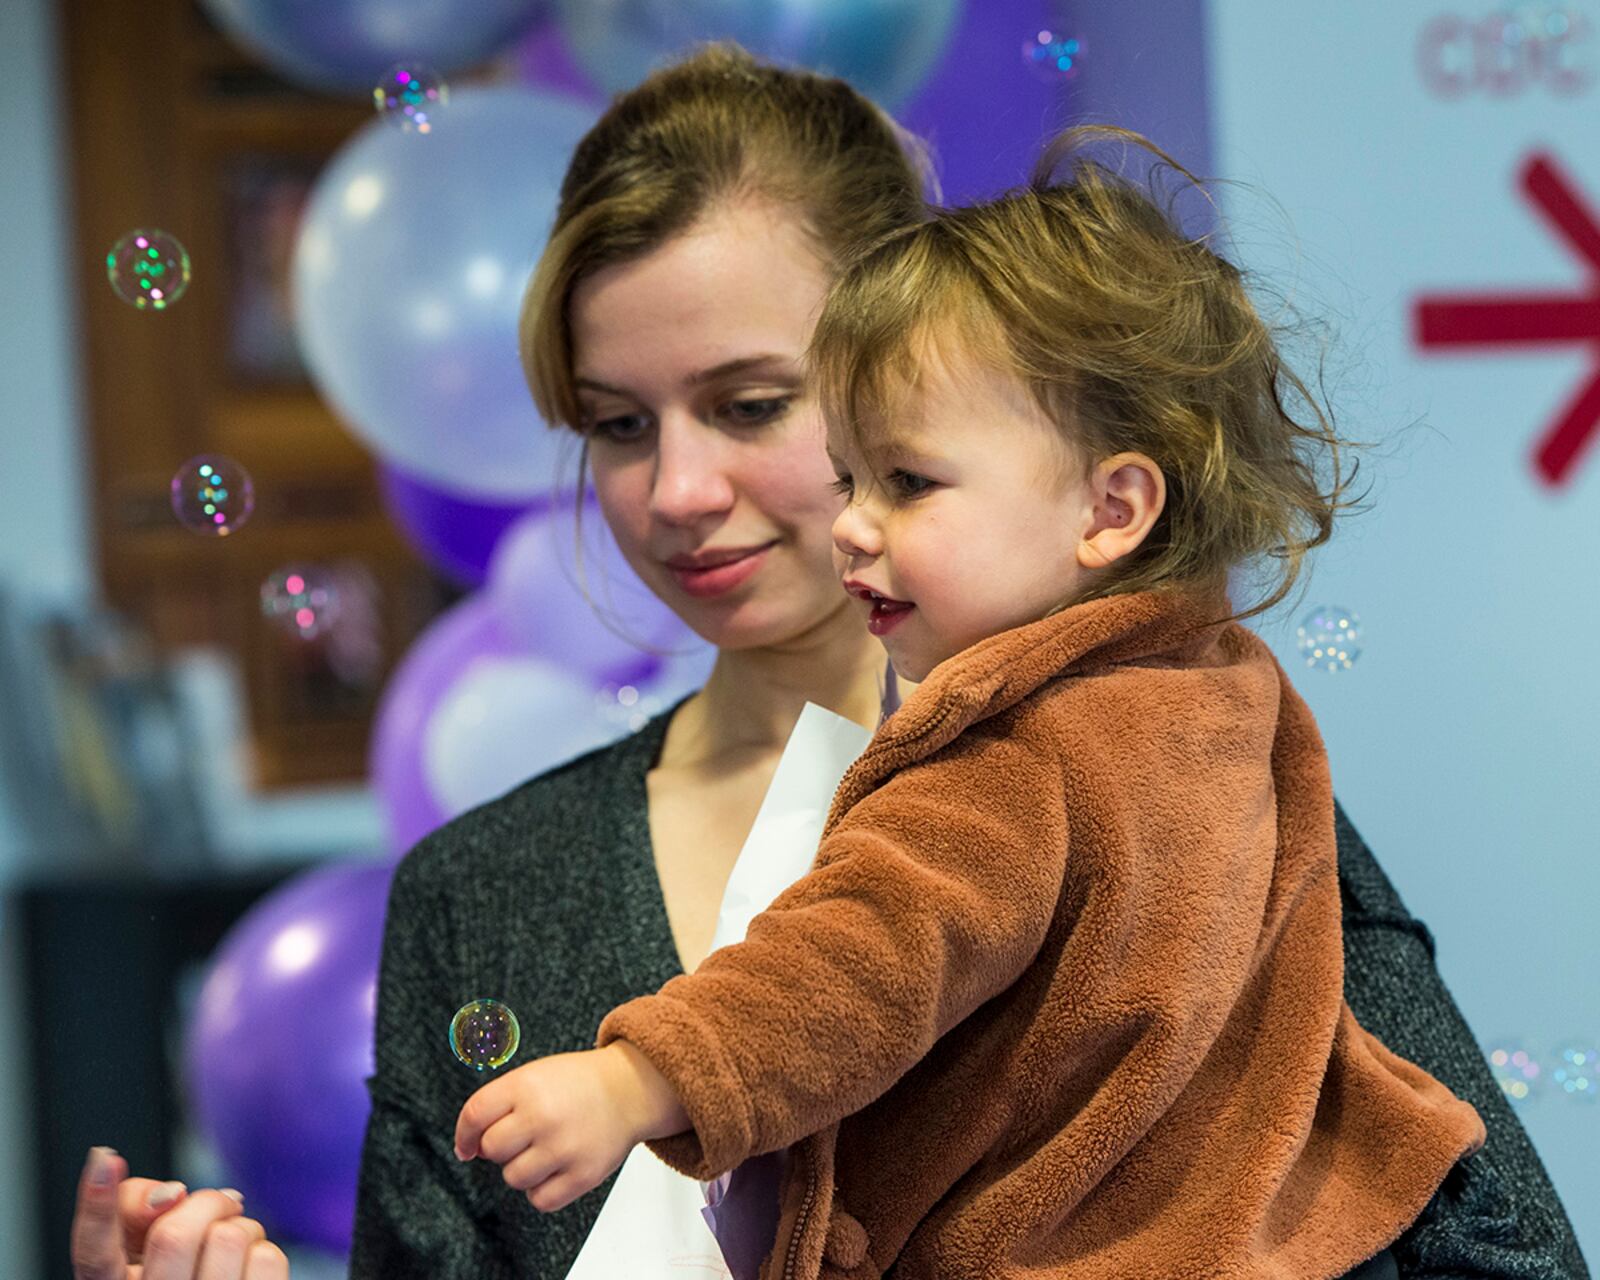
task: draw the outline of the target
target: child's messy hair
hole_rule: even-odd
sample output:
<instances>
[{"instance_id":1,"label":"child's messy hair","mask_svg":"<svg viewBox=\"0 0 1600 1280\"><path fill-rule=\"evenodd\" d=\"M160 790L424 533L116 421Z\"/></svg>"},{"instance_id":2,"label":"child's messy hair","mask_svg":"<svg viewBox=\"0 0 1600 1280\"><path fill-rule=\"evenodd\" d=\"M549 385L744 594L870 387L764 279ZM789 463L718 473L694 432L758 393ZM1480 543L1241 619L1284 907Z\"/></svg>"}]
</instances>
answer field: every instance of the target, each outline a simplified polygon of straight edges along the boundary
<instances>
[{"instance_id":1,"label":"child's messy hair","mask_svg":"<svg viewBox=\"0 0 1600 1280\"><path fill-rule=\"evenodd\" d=\"M1029 187L972 207L937 210L926 221L890 234L849 266L830 294L812 338L811 365L829 422L863 444L887 432L899 399L917 384L920 356L951 342L984 365L1026 382L1041 409L1066 432L1086 465L1123 451L1143 452L1163 469L1167 505L1141 547L1109 567L1082 599L1176 586L1224 586L1231 571L1266 555L1280 562L1266 597L1233 618L1260 614L1289 595L1308 551L1326 541L1356 474L1340 455L1358 446L1340 438L1310 388L1283 361L1276 338L1248 296L1241 273L1200 239L1183 235L1146 188L1081 155L1084 144L1116 139L1144 148L1197 188L1201 183L1151 142L1128 130L1086 125L1063 133L1046 152Z\"/></svg>"}]
</instances>

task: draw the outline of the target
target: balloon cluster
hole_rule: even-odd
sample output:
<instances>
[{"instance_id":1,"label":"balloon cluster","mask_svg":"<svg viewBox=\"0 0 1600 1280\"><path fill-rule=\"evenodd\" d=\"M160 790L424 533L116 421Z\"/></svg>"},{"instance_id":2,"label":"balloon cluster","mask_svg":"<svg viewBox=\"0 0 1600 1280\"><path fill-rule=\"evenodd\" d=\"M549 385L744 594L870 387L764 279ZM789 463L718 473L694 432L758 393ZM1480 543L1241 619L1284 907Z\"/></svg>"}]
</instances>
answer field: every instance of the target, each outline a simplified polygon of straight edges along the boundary
<instances>
[{"instance_id":1,"label":"balloon cluster","mask_svg":"<svg viewBox=\"0 0 1600 1280\"><path fill-rule=\"evenodd\" d=\"M369 771L390 836L390 862L321 868L268 895L238 923L215 954L188 1031L184 1061L195 1116L236 1182L277 1235L338 1251L348 1247L367 1098L382 924L394 859L438 825L555 764L634 729L703 682L711 655L638 581L607 538L577 551L577 497L564 487L565 434L546 428L533 408L517 352L520 300L552 220L569 154L598 117L595 103L701 39L736 39L761 56L838 73L891 107L917 90L948 47L960 0L477 0L466 6L421 0L202 0L213 22L286 80L318 90L369 96L378 110L320 173L300 223L291 269L296 334L311 380L345 425L375 452L386 509L423 559L471 593L432 622L393 670L373 725ZM142 228L118 241L106 259L112 288L134 307L155 312L176 302L191 279L188 253L167 233ZM173 509L189 528L214 538L237 530L254 508L251 478L235 461L208 455L189 462L173 481ZM277 569L261 587L262 616L293 643L311 643L351 611L326 567L300 562ZM577 95L520 83L458 88L447 79L500 53L543 22L583 81ZM468 991L448 1045L474 1067L499 1066L517 1040L492 1002ZM604 529L591 501L581 527Z\"/></svg>"}]
</instances>

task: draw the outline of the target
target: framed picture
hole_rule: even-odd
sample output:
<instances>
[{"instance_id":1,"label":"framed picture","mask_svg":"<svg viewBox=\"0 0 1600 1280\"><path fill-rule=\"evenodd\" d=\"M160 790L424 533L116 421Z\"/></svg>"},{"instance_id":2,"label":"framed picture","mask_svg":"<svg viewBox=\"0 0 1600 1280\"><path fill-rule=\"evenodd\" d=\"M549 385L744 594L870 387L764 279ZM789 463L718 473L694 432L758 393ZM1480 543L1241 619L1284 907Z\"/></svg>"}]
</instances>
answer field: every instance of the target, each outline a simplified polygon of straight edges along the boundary
<instances>
[{"instance_id":1,"label":"framed picture","mask_svg":"<svg viewBox=\"0 0 1600 1280\"><path fill-rule=\"evenodd\" d=\"M298 226L321 162L319 157L277 154L245 154L230 161L223 174L225 233L231 283L228 302L227 364L231 381L246 384L298 385L306 382L306 373L295 338L291 288L291 266Z\"/></svg>"}]
</instances>

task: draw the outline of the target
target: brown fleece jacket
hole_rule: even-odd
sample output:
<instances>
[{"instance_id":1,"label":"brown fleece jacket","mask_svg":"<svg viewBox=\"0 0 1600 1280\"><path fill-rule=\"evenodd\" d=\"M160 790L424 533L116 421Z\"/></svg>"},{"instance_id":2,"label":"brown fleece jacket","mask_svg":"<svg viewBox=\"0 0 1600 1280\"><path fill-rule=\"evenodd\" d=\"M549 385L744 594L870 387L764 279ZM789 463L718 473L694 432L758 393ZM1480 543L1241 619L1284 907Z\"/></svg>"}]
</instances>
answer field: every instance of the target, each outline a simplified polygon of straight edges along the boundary
<instances>
[{"instance_id":1,"label":"brown fleece jacket","mask_svg":"<svg viewBox=\"0 0 1600 1280\"><path fill-rule=\"evenodd\" d=\"M1486 1137L1474 1109L1360 1029L1344 1001L1332 797L1325 752L1312 716L1263 642L1240 624L1204 625L1229 613L1225 596L1152 592L1094 601L988 639L940 665L880 730L838 787L814 867L751 923L746 939L605 1018L597 1042L626 1038L642 1050L677 1089L694 1128L650 1146L675 1169L708 1180L755 1154L792 1145L766 1280L876 1280L893 1264L895 1280L1339 1276L1392 1241L1422 1210L1452 1165Z\"/></svg>"}]
</instances>

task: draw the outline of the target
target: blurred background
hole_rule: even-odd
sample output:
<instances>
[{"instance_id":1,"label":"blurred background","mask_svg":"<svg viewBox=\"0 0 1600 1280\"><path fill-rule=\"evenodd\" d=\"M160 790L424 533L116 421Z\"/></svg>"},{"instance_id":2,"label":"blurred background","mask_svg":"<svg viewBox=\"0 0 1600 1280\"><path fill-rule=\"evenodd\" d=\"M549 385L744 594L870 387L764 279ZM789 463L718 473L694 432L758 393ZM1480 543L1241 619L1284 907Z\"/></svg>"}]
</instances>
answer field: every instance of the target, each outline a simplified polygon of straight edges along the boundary
<instances>
[{"instance_id":1,"label":"blurred background","mask_svg":"<svg viewBox=\"0 0 1600 1280\"><path fill-rule=\"evenodd\" d=\"M10 1277L69 1276L66 1224L86 1147L109 1143L141 1174L240 1186L307 1276L341 1276L371 1056L366 1042L389 867L420 834L534 773L624 733L701 681L709 655L633 582L591 517L576 548L575 456L537 420L515 361L516 302L547 230L566 156L610 95L697 38L733 36L767 55L846 75L932 143L947 203L983 197L1023 180L1043 141L1067 123L1104 120L1141 130L1197 172L1230 180L1180 212L1252 272L1261 307L1291 330L1290 353L1322 383L1344 434L1374 442L1372 503L1321 553L1296 607L1257 621L1321 721L1340 798L1438 945L1438 963L1550 1169L1589 1255L1600 1255L1600 992L1594 906L1600 899L1600 578L1600 11L1590 4L1149 0L480 0L455 6L421 0L8 0L0 9L0 225L9 245L0 292L0 1228Z\"/></svg>"}]
</instances>

